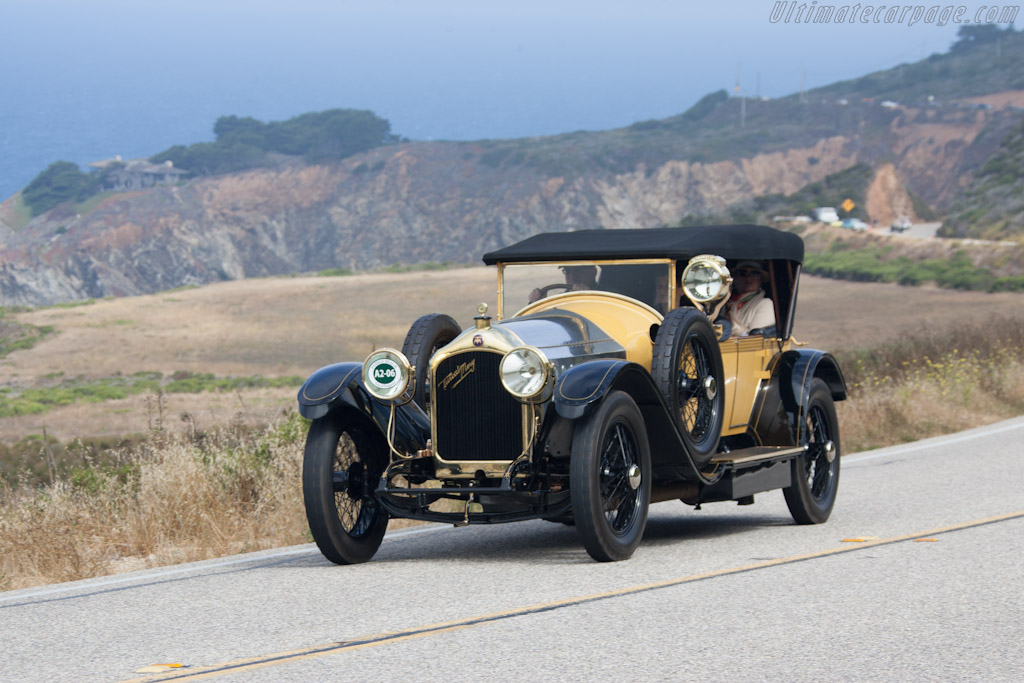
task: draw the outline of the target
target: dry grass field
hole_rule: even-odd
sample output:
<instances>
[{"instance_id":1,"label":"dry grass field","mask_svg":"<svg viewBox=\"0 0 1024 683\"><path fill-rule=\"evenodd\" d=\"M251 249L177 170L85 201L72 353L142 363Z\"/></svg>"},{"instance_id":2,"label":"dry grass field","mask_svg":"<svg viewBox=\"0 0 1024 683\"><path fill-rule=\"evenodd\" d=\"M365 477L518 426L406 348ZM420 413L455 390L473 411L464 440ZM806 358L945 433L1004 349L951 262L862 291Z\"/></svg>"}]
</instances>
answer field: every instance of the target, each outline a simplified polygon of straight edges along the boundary
<instances>
[{"instance_id":1,"label":"dry grass field","mask_svg":"<svg viewBox=\"0 0 1024 683\"><path fill-rule=\"evenodd\" d=\"M442 271L368 274L339 277L300 277L242 280L152 295L105 300L81 306L48 308L12 315L16 322L52 327L56 330L31 349L16 351L0 359L0 387L44 386L69 378L97 379L140 372L194 372L223 376L304 377L317 367L343 360L360 360L378 345L400 346L411 322L426 312L445 312L468 326L480 301L487 301L494 311L496 299L495 270L477 267ZM816 347L836 351L873 347L904 335L944 329L953 324L976 322L1024 310L1024 295L957 291L872 283L855 283L803 277L794 336ZM113 401L65 406L42 414L0 418L0 443L43 430L59 439L145 432L157 417L155 403L142 395ZM205 429L240 416L250 423L266 422L294 401L293 388L263 389L219 393L167 394L163 408L166 427L182 426L179 416L186 412Z\"/></svg>"},{"instance_id":2,"label":"dry grass field","mask_svg":"<svg viewBox=\"0 0 1024 683\"><path fill-rule=\"evenodd\" d=\"M35 467L35 479L0 479L0 590L22 587L298 543L308 540L299 481L305 426L293 409L295 388L259 388L216 392L148 394L93 403L75 403L46 412L0 419L0 451L18 441L22 456L43 460L51 450L33 435L42 432L63 442L64 468ZM329 362L363 358L376 345L400 346L411 321L425 312L447 312L467 326L480 300L495 304L493 270L473 269L334 277L301 277L230 282L197 289L7 314L6 321L55 329L32 348L15 351L0 360L0 389L9 395L71 379L100 380L141 372L212 373L217 376L301 377ZM802 284L796 338L841 354L850 387L850 400L838 404L845 453L974 426L1024 412L1023 296L842 282L805 277ZM96 451L73 443L74 438L134 434L134 439Z\"/></svg>"}]
</instances>

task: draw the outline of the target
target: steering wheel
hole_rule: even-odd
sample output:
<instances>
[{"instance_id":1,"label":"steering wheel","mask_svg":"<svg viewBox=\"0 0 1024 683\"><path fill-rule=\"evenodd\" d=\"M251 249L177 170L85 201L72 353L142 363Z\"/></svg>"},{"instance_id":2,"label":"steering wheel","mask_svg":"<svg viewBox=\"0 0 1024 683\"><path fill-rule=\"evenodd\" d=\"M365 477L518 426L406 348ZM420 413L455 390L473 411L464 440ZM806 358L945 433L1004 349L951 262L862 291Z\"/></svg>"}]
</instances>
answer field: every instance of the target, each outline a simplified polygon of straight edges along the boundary
<instances>
[{"instance_id":1,"label":"steering wheel","mask_svg":"<svg viewBox=\"0 0 1024 683\"><path fill-rule=\"evenodd\" d=\"M565 283L555 283L539 288L540 298L544 298L548 296L551 291L560 289L568 291L570 289L570 285Z\"/></svg>"}]
</instances>

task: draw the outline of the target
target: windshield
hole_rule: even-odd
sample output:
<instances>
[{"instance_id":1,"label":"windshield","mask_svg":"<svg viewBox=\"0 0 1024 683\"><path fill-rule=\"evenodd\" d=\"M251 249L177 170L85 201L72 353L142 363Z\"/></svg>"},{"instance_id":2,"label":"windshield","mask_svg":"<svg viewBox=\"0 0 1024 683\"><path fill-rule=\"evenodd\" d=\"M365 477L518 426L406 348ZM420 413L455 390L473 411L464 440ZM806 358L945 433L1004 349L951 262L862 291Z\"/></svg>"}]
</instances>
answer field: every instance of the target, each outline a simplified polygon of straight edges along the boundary
<instances>
[{"instance_id":1,"label":"windshield","mask_svg":"<svg viewBox=\"0 0 1024 683\"><path fill-rule=\"evenodd\" d=\"M501 286L502 290L502 317L510 317L517 311L533 302L570 291L593 290L611 292L636 299L651 306L663 314L668 310L668 287L672 262L644 262L623 263L573 262L542 264L509 264L504 267Z\"/></svg>"}]
</instances>

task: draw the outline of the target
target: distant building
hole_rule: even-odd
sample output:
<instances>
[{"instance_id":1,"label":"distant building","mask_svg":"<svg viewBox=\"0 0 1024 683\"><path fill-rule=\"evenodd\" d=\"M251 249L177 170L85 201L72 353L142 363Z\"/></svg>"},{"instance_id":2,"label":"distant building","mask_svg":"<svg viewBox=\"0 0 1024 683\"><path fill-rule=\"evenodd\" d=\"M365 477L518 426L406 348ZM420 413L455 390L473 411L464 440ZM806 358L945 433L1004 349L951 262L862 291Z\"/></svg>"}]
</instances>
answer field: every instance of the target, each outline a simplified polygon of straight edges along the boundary
<instances>
[{"instance_id":1,"label":"distant building","mask_svg":"<svg viewBox=\"0 0 1024 683\"><path fill-rule=\"evenodd\" d=\"M145 159L138 159L122 160L119 155L113 158L87 164L93 171L105 175L105 188L121 191L135 190L160 185L174 184L188 172L174 168L172 161L166 161L161 164L154 164Z\"/></svg>"}]
</instances>

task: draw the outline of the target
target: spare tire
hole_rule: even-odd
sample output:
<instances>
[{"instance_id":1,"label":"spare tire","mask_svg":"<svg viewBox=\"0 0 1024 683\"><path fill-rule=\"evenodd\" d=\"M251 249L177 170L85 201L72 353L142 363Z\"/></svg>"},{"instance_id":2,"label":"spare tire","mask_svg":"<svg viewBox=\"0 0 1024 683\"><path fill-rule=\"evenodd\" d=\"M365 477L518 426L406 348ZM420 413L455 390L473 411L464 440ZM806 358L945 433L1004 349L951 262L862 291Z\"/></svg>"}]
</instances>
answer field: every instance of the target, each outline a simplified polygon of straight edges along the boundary
<instances>
[{"instance_id":1,"label":"spare tire","mask_svg":"<svg viewBox=\"0 0 1024 683\"><path fill-rule=\"evenodd\" d=\"M666 315L655 337L651 375L666 401L671 415L697 467L705 466L716 451L724 417L724 375L721 354L715 333L707 317L701 312L692 308L676 308Z\"/></svg>"},{"instance_id":2,"label":"spare tire","mask_svg":"<svg viewBox=\"0 0 1024 683\"><path fill-rule=\"evenodd\" d=\"M422 316L413 323L403 343L402 352L415 368L415 391L413 399L423 410L429 412L429 387L427 382L429 375L429 361L434 352L446 345L461 333L461 328L451 316L436 313Z\"/></svg>"}]
</instances>

